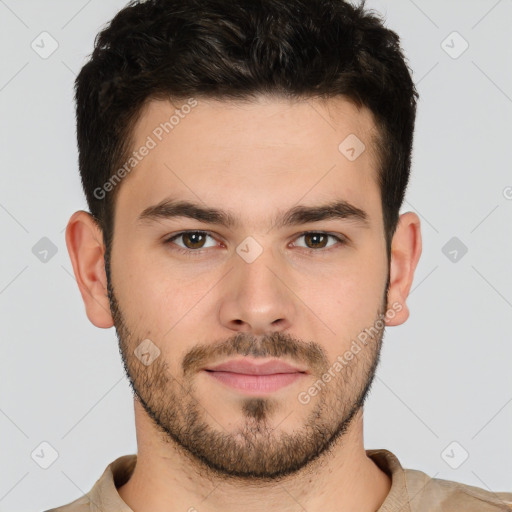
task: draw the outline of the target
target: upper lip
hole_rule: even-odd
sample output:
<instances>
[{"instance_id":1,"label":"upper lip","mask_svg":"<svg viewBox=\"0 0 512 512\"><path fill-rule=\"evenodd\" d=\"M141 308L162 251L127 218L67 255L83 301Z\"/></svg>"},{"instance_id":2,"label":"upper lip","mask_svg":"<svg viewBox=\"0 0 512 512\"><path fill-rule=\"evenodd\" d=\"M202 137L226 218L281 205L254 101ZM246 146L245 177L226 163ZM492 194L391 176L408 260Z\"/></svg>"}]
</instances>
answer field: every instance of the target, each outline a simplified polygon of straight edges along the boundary
<instances>
[{"instance_id":1,"label":"upper lip","mask_svg":"<svg viewBox=\"0 0 512 512\"><path fill-rule=\"evenodd\" d=\"M298 368L288 363L275 359L267 361L263 363L256 363L254 360L246 359L231 360L214 366L205 367L204 370L215 371L223 371L235 373L255 375L268 375L282 373L306 373L305 369Z\"/></svg>"}]
</instances>

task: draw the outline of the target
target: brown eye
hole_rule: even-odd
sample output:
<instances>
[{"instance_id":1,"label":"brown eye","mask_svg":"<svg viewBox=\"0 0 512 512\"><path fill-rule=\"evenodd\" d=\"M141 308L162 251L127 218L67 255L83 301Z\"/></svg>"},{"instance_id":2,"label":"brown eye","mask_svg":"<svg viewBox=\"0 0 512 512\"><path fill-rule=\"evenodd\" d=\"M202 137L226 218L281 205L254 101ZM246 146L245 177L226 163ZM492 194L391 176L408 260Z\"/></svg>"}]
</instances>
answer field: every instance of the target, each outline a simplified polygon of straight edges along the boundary
<instances>
[{"instance_id":1,"label":"brown eye","mask_svg":"<svg viewBox=\"0 0 512 512\"><path fill-rule=\"evenodd\" d=\"M195 249L202 248L205 240L205 234L200 232L191 232L189 233L185 233L181 235L183 237L184 245L188 248Z\"/></svg>"},{"instance_id":2,"label":"brown eye","mask_svg":"<svg viewBox=\"0 0 512 512\"><path fill-rule=\"evenodd\" d=\"M212 247L212 245L205 245L207 237L214 238L206 232L198 231L188 231L177 234L166 240L166 244L174 244L178 246L182 250L197 250L205 248ZM180 240L181 240L181 243L174 242Z\"/></svg>"},{"instance_id":3,"label":"brown eye","mask_svg":"<svg viewBox=\"0 0 512 512\"><path fill-rule=\"evenodd\" d=\"M338 236L324 232L305 232L300 235L299 239L303 238L306 245L297 245L311 251L318 251L324 248L326 252L337 244L335 243L329 243L329 239L332 239L340 245L344 245L346 241L342 236Z\"/></svg>"},{"instance_id":4,"label":"brown eye","mask_svg":"<svg viewBox=\"0 0 512 512\"><path fill-rule=\"evenodd\" d=\"M308 233L304 235L308 248L322 248L326 246L328 235L321 233Z\"/></svg>"}]
</instances>

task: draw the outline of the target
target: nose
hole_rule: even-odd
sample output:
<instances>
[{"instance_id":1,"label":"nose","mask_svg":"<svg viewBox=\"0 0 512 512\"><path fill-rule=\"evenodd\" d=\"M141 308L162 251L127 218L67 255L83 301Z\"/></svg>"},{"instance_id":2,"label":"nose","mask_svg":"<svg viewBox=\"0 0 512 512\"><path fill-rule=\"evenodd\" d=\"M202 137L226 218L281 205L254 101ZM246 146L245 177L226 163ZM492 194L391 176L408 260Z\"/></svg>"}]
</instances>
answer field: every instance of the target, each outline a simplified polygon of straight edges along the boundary
<instances>
[{"instance_id":1,"label":"nose","mask_svg":"<svg viewBox=\"0 0 512 512\"><path fill-rule=\"evenodd\" d=\"M283 331L290 328L297 310L296 296L293 292L293 285L282 266L273 258L271 250L265 250L254 262L248 263L235 254L233 270L228 273L224 285L219 314L222 325L236 332L246 332L258 336L278 331Z\"/></svg>"}]
</instances>

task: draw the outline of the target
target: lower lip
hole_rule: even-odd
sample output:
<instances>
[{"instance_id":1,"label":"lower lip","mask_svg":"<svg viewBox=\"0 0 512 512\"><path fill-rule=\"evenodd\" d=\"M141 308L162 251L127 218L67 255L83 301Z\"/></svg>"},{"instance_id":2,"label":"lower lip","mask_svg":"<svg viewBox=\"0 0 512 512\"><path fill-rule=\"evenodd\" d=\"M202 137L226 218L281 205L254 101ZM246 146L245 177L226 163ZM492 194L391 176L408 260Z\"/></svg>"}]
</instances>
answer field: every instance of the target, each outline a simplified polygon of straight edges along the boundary
<instances>
[{"instance_id":1,"label":"lower lip","mask_svg":"<svg viewBox=\"0 0 512 512\"><path fill-rule=\"evenodd\" d=\"M230 387L248 393L257 394L274 392L284 387L289 385L303 377L306 374L297 372L293 373L282 373L267 375L255 375L245 374L223 371L206 371L207 374Z\"/></svg>"}]
</instances>

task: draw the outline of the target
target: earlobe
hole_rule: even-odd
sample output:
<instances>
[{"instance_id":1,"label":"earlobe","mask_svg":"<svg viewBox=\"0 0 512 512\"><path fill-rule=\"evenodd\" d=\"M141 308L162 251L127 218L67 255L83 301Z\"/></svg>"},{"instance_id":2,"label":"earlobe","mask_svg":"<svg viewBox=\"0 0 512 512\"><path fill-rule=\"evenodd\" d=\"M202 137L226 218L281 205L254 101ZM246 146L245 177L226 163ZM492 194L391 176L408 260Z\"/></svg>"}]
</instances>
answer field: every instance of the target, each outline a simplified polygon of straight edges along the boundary
<instances>
[{"instance_id":1,"label":"earlobe","mask_svg":"<svg viewBox=\"0 0 512 512\"><path fill-rule=\"evenodd\" d=\"M108 296L106 275L104 265L104 248L102 231L88 212L80 210L76 212L71 216L66 229L66 243L72 264L75 277L86 309L86 313L90 321L96 326L102 328L108 328L114 325L110 310Z\"/></svg>"},{"instance_id":2,"label":"earlobe","mask_svg":"<svg viewBox=\"0 0 512 512\"><path fill-rule=\"evenodd\" d=\"M398 304L402 307L395 307L396 311L393 317L386 317L386 325L389 326L399 325L405 322L409 316L409 310L406 303L414 277L414 273L421 255L422 247L420 223L419 217L414 212L408 212L401 215L399 221L397 228L393 237L391 249L390 280L388 295L388 309L394 304Z\"/></svg>"}]
</instances>

